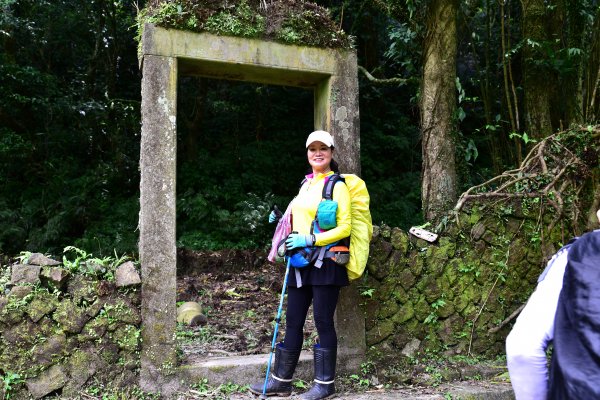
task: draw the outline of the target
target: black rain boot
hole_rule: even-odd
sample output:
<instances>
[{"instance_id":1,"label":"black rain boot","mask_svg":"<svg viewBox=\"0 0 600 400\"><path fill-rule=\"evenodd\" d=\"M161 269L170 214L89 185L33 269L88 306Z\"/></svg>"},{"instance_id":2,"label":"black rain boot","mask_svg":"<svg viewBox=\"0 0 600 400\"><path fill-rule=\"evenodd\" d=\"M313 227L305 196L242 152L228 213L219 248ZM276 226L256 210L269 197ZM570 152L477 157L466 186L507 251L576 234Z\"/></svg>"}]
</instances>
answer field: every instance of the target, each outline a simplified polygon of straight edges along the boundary
<instances>
[{"instance_id":1,"label":"black rain boot","mask_svg":"<svg viewBox=\"0 0 600 400\"><path fill-rule=\"evenodd\" d=\"M268 379L266 390L266 396L287 396L291 395L292 389L292 379L300 354L301 350L290 350L285 348L282 343L278 343L275 350L275 360L274 365L271 371L271 375ZM259 383L251 384L250 391L257 395L262 395L263 393L264 380Z\"/></svg>"},{"instance_id":2,"label":"black rain boot","mask_svg":"<svg viewBox=\"0 0 600 400\"><path fill-rule=\"evenodd\" d=\"M335 394L335 386L334 381L336 365L337 348L323 348L315 346L314 349L314 371L315 377L313 386L305 393L301 397L302 400L316 400L328 398Z\"/></svg>"}]
</instances>

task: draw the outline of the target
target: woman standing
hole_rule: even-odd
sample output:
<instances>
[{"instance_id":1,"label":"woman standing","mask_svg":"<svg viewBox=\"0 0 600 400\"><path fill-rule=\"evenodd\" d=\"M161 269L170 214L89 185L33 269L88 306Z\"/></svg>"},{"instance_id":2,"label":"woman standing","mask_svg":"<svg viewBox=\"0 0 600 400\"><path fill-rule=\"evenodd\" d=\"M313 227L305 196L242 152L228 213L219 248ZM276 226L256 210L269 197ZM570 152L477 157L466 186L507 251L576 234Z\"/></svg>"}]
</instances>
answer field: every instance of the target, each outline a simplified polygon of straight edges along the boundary
<instances>
[{"instance_id":1,"label":"woman standing","mask_svg":"<svg viewBox=\"0 0 600 400\"><path fill-rule=\"evenodd\" d=\"M312 302L314 319L318 334L318 343L314 347L314 385L300 397L305 400L314 400L327 398L335 393L334 381L337 351L337 336L334 324L334 315L341 287L348 285L349 281L345 266L339 264L326 257L319 268L313 264L303 268L293 268L289 276L286 318L286 330L284 340L276 346L273 372L267 383L266 394L284 396L292 393L292 379L300 354L303 341L303 329L309 307ZM287 251L310 246L323 246L337 242L351 235L351 203L349 191L345 184L335 184L332 198L338 203L336 215L336 227L316 234L312 228L318 206L322 199L323 188L330 176L339 172L337 163L333 160L334 144L333 137L326 131L315 131L310 134L306 142L307 157L312 173L308 174L292 204L293 225L292 230L285 243ZM263 383L258 383L251 386L250 391L260 395L263 391ZM274 222L274 216L270 216L270 221Z\"/></svg>"}]
</instances>

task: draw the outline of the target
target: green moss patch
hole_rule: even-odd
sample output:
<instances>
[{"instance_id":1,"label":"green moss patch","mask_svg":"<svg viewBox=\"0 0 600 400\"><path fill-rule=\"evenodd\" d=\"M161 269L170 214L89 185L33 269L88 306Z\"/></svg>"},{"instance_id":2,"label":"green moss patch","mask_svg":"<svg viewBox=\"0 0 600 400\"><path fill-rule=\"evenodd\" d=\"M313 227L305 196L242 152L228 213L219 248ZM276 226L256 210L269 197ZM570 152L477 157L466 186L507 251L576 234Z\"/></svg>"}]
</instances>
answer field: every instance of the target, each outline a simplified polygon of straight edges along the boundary
<instances>
[{"instance_id":1,"label":"green moss patch","mask_svg":"<svg viewBox=\"0 0 600 400\"><path fill-rule=\"evenodd\" d=\"M311 2L283 0L264 2L257 0L215 0L199 2L192 0L161 1L152 0L139 15L138 22L140 33L145 23L151 23L161 27L200 32L208 32L212 34L264 39L289 44L327 48L353 48L352 38L343 31L332 21L328 10Z\"/></svg>"}]
</instances>

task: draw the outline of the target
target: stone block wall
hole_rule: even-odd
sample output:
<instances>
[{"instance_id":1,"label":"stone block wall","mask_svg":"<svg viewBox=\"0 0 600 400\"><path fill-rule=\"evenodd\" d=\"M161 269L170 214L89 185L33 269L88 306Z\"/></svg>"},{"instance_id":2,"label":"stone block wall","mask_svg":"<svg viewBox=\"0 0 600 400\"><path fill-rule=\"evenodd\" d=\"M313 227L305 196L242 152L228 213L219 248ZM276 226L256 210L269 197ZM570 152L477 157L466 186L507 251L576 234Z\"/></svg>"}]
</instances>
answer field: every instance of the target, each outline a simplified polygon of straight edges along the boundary
<instances>
[{"instance_id":1,"label":"stone block wall","mask_svg":"<svg viewBox=\"0 0 600 400\"><path fill-rule=\"evenodd\" d=\"M16 264L3 268L2 273L4 291L0 298L0 377L19 375L19 379L12 379L11 398L41 398L47 395L58 395L64 398L74 398L87 383L99 384L111 382L112 387L135 385L138 381L139 367L140 327L141 323L140 310L141 294L139 289L140 279L133 262L126 262L111 272L96 264L91 263L78 265L77 271L71 270L57 261L49 259L38 253L30 256L27 264ZM6 395L0 387L0 398Z\"/></svg>"},{"instance_id":2,"label":"stone block wall","mask_svg":"<svg viewBox=\"0 0 600 400\"><path fill-rule=\"evenodd\" d=\"M600 181L600 128L576 128L553 135L534 145L519 168L504 173L463 193L456 206L439 227L440 236L433 244L410 235L398 228L378 227L374 233L366 274L358 284L366 320L366 339L368 352L373 359L388 359L392 362L422 354L439 355L447 359L453 356L479 356L496 357L504 355L504 343L516 317L534 289L538 278L553 254L573 237L598 226L595 215L600 203L598 188Z\"/></svg>"},{"instance_id":3,"label":"stone block wall","mask_svg":"<svg viewBox=\"0 0 600 400\"><path fill-rule=\"evenodd\" d=\"M406 233L402 229L384 226L375 228L366 274L359 283L359 291L362 295L362 306L366 319L366 343L371 358L397 361L406 356L416 356L420 354L438 354L447 357L458 355L497 357L504 355L504 341L514 321L510 316L526 302L549 258L569 237L565 226L558 226L551 232L536 233L538 214L522 215L507 215L481 203L462 211L435 243L430 243Z\"/></svg>"}]
</instances>

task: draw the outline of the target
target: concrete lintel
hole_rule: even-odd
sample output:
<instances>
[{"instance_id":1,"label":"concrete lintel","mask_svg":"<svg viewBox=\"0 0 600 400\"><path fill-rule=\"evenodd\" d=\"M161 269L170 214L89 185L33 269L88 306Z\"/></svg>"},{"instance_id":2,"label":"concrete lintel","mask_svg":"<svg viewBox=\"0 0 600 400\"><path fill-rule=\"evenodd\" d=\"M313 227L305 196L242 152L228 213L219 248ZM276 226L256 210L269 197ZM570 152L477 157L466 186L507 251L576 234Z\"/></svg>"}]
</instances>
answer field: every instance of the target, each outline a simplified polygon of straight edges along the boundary
<instances>
[{"instance_id":1,"label":"concrete lintel","mask_svg":"<svg viewBox=\"0 0 600 400\"><path fill-rule=\"evenodd\" d=\"M313 88L321 82L325 81L331 76L326 74L310 71L306 71L282 69L278 67L266 67L263 65L256 65L210 61L204 61L200 63L195 59L184 58L180 58L180 74L187 76L200 76L209 78L251 82L263 84L287 86L306 88Z\"/></svg>"},{"instance_id":2,"label":"concrete lintel","mask_svg":"<svg viewBox=\"0 0 600 400\"><path fill-rule=\"evenodd\" d=\"M355 60L355 52L341 49L326 49L283 44L255 39L226 36L219 36L208 33L197 33L186 31L162 28L147 23L144 29L142 47L142 56L151 55L174 57L186 60L184 64L189 72L193 72L192 68L194 60L206 63L214 62L218 68L223 68L225 64L231 64L240 69L247 67L247 76L242 79L252 81L253 72L260 75L257 71L261 69L280 70L279 75L274 73L266 83L289 85L289 81L280 83L275 81L280 74L299 75L302 81L307 76L311 77L314 83L318 82L318 77L324 78L331 75L342 75L353 72L340 67L339 61L346 58ZM212 75L218 73L218 69L214 68L209 71ZM233 68L229 68L223 73L227 74ZM207 65L199 70L207 71Z\"/></svg>"}]
</instances>

